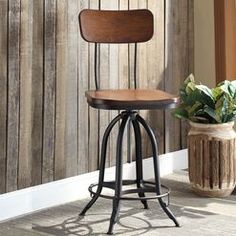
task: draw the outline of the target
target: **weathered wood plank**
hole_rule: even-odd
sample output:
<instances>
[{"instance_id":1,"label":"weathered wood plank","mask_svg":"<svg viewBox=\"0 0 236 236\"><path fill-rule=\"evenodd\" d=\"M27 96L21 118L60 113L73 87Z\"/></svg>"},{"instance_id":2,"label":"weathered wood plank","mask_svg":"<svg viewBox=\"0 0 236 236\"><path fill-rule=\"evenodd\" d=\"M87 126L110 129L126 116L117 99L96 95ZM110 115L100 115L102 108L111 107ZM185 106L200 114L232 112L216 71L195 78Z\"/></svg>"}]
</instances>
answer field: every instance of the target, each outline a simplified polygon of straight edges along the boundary
<instances>
[{"instance_id":1,"label":"weathered wood plank","mask_svg":"<svg viewBox=\"0 0 236 236\"><path fill-rule=\"evenodd\" d=\"M112 89L118 89L119 87L119 50L119 45L117 44L111 44L109 47L109 88ZM110 166L114 166L116 162L116 144L118 133L118 125L116 125L113 129L110 138ZM119 8L119 0L112 0L114 1L110 1L110 5L106 7L108 8L106 9L113 10L118 10ZM118 111L110 111L109 114L109 122L118 115Z\"/></svg>"},{"instance_id":2,"label":"weathered wood plank","mask_svg":"<svg viewBox=\"0 0 236 236\"><path fill-rule=\"evenodd\" d=\"M88 153L89 171L94 171L98 169L99 159L99 145L98 141L99 129L99 114L98 110L91 108L89 108L88 121ZM89 82L88 89L94 90L95 88L95 72L94 68L95 64L95 46L92 42L90 45L89 43L89 59L88 64L89 62ZM92 9L98 9L99 2L96 0L90 0L89 3L89 8Z\"/></svg>"},{"instance_id":3,"label":"weathered wood plank","mask_svg":"<svg viewBox=\"0 0 236 236\"><path fill-rule=\"evenodd\" d=\"M203 151L204 147L203 148L204 143L202 137L200 136L201 137L196 137L196 143L195 141L196 149L196 154L195 163L196 161L195 170L195 179L197 185L198 183L201 187L203 185L203 181L202 177L204 172L203 173L204 159L204 155Z\"/></svg>"},{"instance_id":4,"label":"weathered wood plank","mask_svg":"<svg viewBox=\"0 0 236 236\"><path fill-rule=\"evenodd\" d=\"M186 74L189 74L194 73L194 0L189 0L188 2L187 0L188 6L187 13L188 17L187 36L187 51L188 59L184 62L188 64L186 65L185 66L186 70ZM183 149L187 147L187 135L189 128L188 122L184 120L181 120L181 148Z\"/></svg>"},{"instance_id":5,"label":"weathered wood plank","mask_svg":"<svg viewBox=\"0 0 236 236\"><path fill-rule=\"evenodd\" d=\"M165 76L165 90L169 92L174 94L178 94L180 85L183 80L187 77L188 73L188 59L189 61L188 52L188 0L166 0L166 31L165 36L166 40L165 59L165 69L166 67ZM165 132L165 151L167 152L177 150L181 147L181 130L180 121L172 117L170 110L165 113L165 118L166 122L165 127L166 127Z\"/></svg>"},{"instance_id":6,"label":"weathered wood plank","mask_svg":"<svg viewBox=\"0 0 236 236\"><path fill-rule=\"evenodd\" d=\"M78 55L77 57L78 49L78 0L69 0L68 3L68 73L67 80L66 103L66 116L65 147L66 169L67 176L73 176L77 174L78 156L77 150L78 138L78 131L77 126L78 118L77 120L78 110L77 112L78 106L77 101L78 92L77 88L78 88Z\"/></svg>"},{"instance_id":7,"label":"weathered wood plank","mask_svg":"<svg viewBox=\"0 0 236 236\"><path fill-rule=\"evenodd\" d=\"M56 122L55 145L55 158L54 162L55 166L55 171L54 178L55 180L63 178L66 176L66 170L65 147L65 122L66 124L65 117L66 89L67 67L68 66L67 59L67 6L68 0L61 0L57 2L57 18L56 33L57 31L56 40L56 48L57 52L56 69L56 76L57 74L56 81Z\"/></svg>"},{"instance_id":8,"label":"weathered wood plank","mask_svg":"<svg viewBox=\"0 0 236 236\"><path fill-rule=\"evenodd\" d=\"M20 57L19 53L20 31L20 0L9 0L9 17L8 22L9 26L8 33L8 111L7 115L8 119L7 134L7 171L6 176L7 180L6 185L6 191L8 192L13 191L17 189L18 171L18 164L19 144L19 140L18 138L19 132L19 83L20 69L19 65Z\"/></svg>"},{"instance_id":9,"label":"weathered wood plank","mask_svg":"<svg viewBox=\"0 0 236 236\"><path fill-rule=\"evenodd\" d=\"M164 52L165 44L165 21L163 12L165 11L164 0L158 1L154 0L150 0L148 3L148 9L151 10L154 16L154 34L152 40L147 43L147 80L149 89L164 89L164 66L165 50ZM153 111L148 111L148 122L152 127L158 142L159 153L162 154L164 151L164 138L165 134L164 125L164 112L159 110ZM148 149L147 152L147 156L152 156L152 152L150 143L149 141L147 145Z\"/></svg>"},{"instance_id":10,"label":"weathered wood plank","mask_svg":"<svg viewBox=\"0 0 236 236\"><path fill-rule=\"evenodd\" d=\"M110 45L106 44L100 44L100 61L99 59L100 67L100 76L99 74L100 85L101 89L109 89L110 78L109 75L110 59L109 55L110 49ZM99 136L99 140L100 146L101 148L102 138L104 133L110 121L110 113L109 111L102 110L100 111ZM104 0L100 0L101 5L101 9L105 10L109 10L110 6L110 1ZM111 163L110 162L110 154L111 156L110 149L110 140L109 138L107 150L106 167L109 167Z\"/></svg>"},{"instance_id":11,"label":"weathered wood plank","mask_svg":"<svg viewBox=\"0 0 236 236\"><path fill-rule=\"evenodd\" d=\"M78 118L79 116L78 125L78 167L77 165L78 170L78 174L80 174L88 172L88 107L85 96L85 92L88 88L89 81L88 80L89 73L88 64L89 60L88 57L88 50L89 46L86 42L82 40L80 35L80 38L78 48L78 54L79 58L78 63L79 71L78 86ZM88 1L84 0L82 0L80 3L79 11L85 8L88 8Z\"/></svg>"},{"instance_id":12,"label":"weathered wood plank","mask_svg":"<svg viewBox=\"0 0 236 236\"><path fill-rule=\"evenodd\" d=\"M32 142L32 185L39 185L42 181L42 150L43 142L42 144L43 126L43 82L43 40L44 42L43 35L43 2L40 0L34 0L33 3L33 33L32 56L32 123L33 121L32 128L32 132L31 136Z\"/></svg>"},{"instance_id":13,"label":"weathered wood plank","mask_svg":"<svg viewBox=\"0 0 236 236\"><path fill-rule=\"evenodd\" d=\"M31 98L32 94L32 47L33 33L32 29L33 25L33 5L31 1L21 0L21 10L20 33L20 119L19 142L19 146L18 183L18 187L19 189L31 186L32 157L31 149L32 145L31 141L32 123L32 112L31 110L32 102Z\"/></svg>"},{"instance_id":14,"label":"weathered wood plank","mask_svg":"<svg viewBox=\"0 0 236 236\"><path fill-rule=\"evenodd\" d=\"M140 87L139 80L139 70L138 72L139 64L139 60L138 62L139 54L138 56L139 52L137 48L136 67L136 71L135 68L135 45L133 44L129 44L128 51L128 72L129 72L128 76L128 80L126 85L127 87L125 88L129 88L133 89L134 88L134 84L135 74L136 72L137 86L138 87ZM133 129L130 123L127 128L127 161L129 162L133 162L131 161L136 160L135 145L135 139ZM132 0L134 1L129 1L129 4L128 9L138 9L139 7L138 3L139 4L138 0Z\"/></svg>"},{"instance_id":15,"label":"weathered wood plank","mask_svg":"<svg viewBox=\"0 0 236 236\"><path fill-rule=\"evenodd\" d=\"M190 182L194 182L195 180L195 173L194 169L195 163L195 154L196 150L195 149L196 145L195 144L195 138L192 136L193 137L189 137L188 142L188 160L189 176Z\"/></svg>"},{"instance_id":16,"label":"weathered wood plank","mask_svg":"<svg viewBox=\"0 0 236 236\"><path fill-rule=\"evenodd\" d=\"M213 183L212 182L213 188L219 188L220 179L219 178L220 175L219 170L220 157L219 154L220 154L219 151L220 141L217 140L213 140L212 143L212 154L211 152L212 158L212 177L213 175L212 179Z\"/></svg>"},{"instance_id":17,"label":"weathered wood plank","mask_svg":"<svg viewBox=\"0 0 236 236\"><path fill-rule=\"evenodd\" d=\"M204 188L209 188L210 186L210 167L209 165L210 163L204 159L203 162L204 163L203 168L203 175L202 175L204 180L203 183ZM205 139L203 145L203 152L205 156L209 157L210 155L211 150L210 148L210 144L207 139ZM194 165L191 167L194 168ZM194 170L190 170L193 171L194 173Z\"/></svg>"},{"instance_id":18,"label":"weathered wood plank","mask_svg":"<svg viewBox=\"0 0 236 236\"><path fill-rule=\"evenodd\" d=\"M118 82L119 83L118 87L121 89L127 89L129 86L129 45L127 44L120 44L118 50L118 57L119 61L118 65L119 71L118 70L119 75ZM123 152L123 161L125 162L130 161L130 151L129 154L129 159L128 156L128 150L130 150L130 142L128 142L128 133L126 128L124 135ZM122 10L128 10L129 8L129 2L125 0L119 0L119 9ZM113 143L115 141L114 139Z\"/></svg>"},{"instance_id":19,"label":"weathered wood plank","mask_svg":"<svg viewBox=\"0 0 236 236\"><path fill-rule=\"evenodd\" d=\"M0 13L1 17L0 26L0 59L1 57L0 64L0 91L1 95L0 104L0 194L5 193L6 189L6 161L7 139L7 46L6 48L8 37L7 33L8 31L7 27L8 25L7 23L8 19L8 0L2 0L4 1L0 1Z\"/></svg>"},{"instance_id":20,"label":"weathered wood plank","mask_svg":"<svg viewBox=\"0 0 236 236\"><path fill-rule=\"evenodd\" d=\"M143 88L141 89L146 89L149 87L148 84L148 54L147 43L143 43L145 44L138 44L137 51L137 81L138 87ZM149 140L147 133L142 128L142 144L143 158L147 158L149 156L148 152L148 148ZM148 7L148 2L145 0L138 0L138 8L143 9L147 9ZM140 110L140 114L148 123L149 113L147 110L142 110L141 112Z\"/></svg>"},{"instance_id":21,"label":"weathered wood plank","mask_svg":"<svg viewBox=\"0 0 236 236\"><path fill-rule=\"evenodd\" d=\"M55 151L54 153L55 145L55 110L56 82L56 0L45 0L44 18L45 16L44 25L44 103L43 110L44 108L43 125L43 151L42 174L42 183L53 181L54 177L54 165Z\"/></svg>"},{"instance_id":22,"label":"weathered wood plank","mask_svg":"<svg viewBox=\"0 0 236 236\"><path fill-rule=\"evenodd\" d=\"M235 139L231 139L230 141L229 139L229 175L231 184L229 185L234 186L235 182L234 183L236 174L234 167L235 167L235 158L236 160L235 153L235 147L236 149L235 143Z\"/></svg>"}]
</instances>

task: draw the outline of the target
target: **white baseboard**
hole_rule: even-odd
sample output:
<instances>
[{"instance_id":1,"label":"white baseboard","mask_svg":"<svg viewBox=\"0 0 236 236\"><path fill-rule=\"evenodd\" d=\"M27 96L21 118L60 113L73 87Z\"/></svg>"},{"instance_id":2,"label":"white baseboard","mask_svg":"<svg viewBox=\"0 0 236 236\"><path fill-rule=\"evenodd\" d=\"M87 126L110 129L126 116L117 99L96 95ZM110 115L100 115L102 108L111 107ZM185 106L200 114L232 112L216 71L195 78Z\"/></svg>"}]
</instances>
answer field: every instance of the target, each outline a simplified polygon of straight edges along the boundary
<instances>
[{"instance_id":1,"label":"white baseboard","mask_svg":"<svg viewBox=\"0 0 236 236\"><path fill-rule=\"evenodd\" d=\"M13 192L0 195L0 222L8 220L12 218L31 213L36 211L82 199L89 197L88 186L92 183L97 182L98 176L98 171L86 174L61 180ZM160 156L160 161L161 177L171 173L176 170L187 168L187 149L167 154ZM153 178L153 162L152 157L143 161L144 173L144 178L149 179ZM128 164L124 164L123 175L124 179L135 179L135 163ZM114 167L106 169L106 175L105 179L109 181L114 179Z\"/></svg>"}]
</instances>

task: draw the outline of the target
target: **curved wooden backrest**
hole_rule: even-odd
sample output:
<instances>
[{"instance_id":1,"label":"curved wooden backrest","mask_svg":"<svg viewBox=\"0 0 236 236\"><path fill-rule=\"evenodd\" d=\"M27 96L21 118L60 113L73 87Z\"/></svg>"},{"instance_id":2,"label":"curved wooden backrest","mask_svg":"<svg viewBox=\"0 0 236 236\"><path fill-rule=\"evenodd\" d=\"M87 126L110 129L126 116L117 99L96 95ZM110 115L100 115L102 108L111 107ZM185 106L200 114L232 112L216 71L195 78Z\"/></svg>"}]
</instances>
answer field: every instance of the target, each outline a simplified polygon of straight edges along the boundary
<instances>
[{"instance_id":1,"label":"curved wooden backrest","mask_svg":"<svg viewBox=\"0 0 236 236\"><path fill-rule=\"evenodd\" d=\"M153 35L153 14L148 10L140 10L118 11L94 10L84 9L86 10L81 11L79 15L80 28L83 39L88 42L101 43L130 43L145 42L151 39Z\"/></svg>"}]
</instances>

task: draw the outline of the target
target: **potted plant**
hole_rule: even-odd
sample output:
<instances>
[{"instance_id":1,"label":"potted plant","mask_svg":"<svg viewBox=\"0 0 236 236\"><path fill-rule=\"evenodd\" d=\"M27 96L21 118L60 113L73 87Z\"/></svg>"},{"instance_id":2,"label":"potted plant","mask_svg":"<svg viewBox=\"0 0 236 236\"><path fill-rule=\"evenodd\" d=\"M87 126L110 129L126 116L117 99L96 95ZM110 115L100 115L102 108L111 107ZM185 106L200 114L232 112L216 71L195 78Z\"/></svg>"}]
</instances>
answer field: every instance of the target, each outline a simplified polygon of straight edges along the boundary
<instances>
[{"instance_id":1,"label":"potted plant","mask_svg":"<svg viewBox=\"0 0 236 236\"><path fill-rule=\"evenodd\" d=\"M190 183L195 192L202 196L215 197L225 197L231 194L235 187L236 183L236 134L233 127L236 119L236 81L224 81L220 83L214 88L211 89L204 85L196 83L193 75L190 75L184 82L180 90L180 103L173 113L175 117L188 120L190 124L190 130L188 134L189 174Z\"/></svg>"}]
</instances>

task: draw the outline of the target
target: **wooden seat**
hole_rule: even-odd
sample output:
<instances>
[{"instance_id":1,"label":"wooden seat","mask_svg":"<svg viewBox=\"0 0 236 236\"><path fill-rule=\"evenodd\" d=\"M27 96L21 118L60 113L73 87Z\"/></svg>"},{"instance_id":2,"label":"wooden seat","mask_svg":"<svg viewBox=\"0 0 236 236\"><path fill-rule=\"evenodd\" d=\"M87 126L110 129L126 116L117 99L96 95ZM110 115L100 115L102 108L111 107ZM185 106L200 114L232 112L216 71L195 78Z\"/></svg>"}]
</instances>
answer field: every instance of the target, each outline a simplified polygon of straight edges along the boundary
<instances>
[{"instance_id":1,"label":"wooden seat","mask_svg":"<svg viewBox=\"0 0 236 236\"><path fill-rule=\"evenodd\" d=\"M93 107L98 109L117 110L142 110L159 109L163 109L172 108L178 101L177 97L163 91L159 90L132 89L124 89L120 90L114 89L116 90L91 90L86 92L87 101L89 105Z\"/></svg>"}]
</instances>

